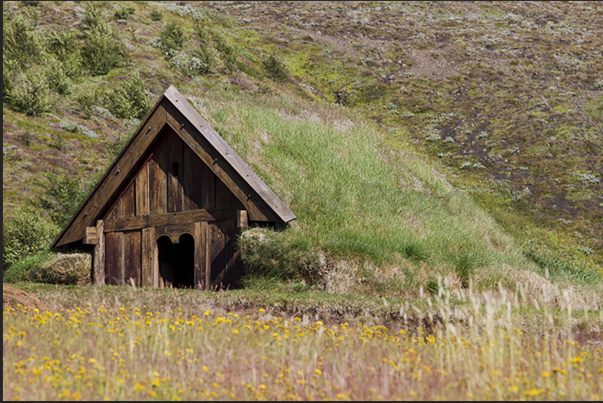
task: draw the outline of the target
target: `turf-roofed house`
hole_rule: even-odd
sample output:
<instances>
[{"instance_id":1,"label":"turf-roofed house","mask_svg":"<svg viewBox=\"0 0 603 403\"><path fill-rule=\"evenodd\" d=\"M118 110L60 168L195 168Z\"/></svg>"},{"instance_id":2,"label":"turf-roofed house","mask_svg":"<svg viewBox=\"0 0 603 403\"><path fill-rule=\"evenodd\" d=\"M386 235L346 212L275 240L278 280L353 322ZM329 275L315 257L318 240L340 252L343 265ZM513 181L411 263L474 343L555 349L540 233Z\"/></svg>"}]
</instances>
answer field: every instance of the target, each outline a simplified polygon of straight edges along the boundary
<instances>
[{"instance_id":1,"label":"turf-roofed house","mask_svg":"<svg viewBox=\"0 0 603 403\"><path fill-rule=\"evenodd\" d=\"M100 181L53 243L52 248L63 249L78 247L93 249L92 283L99 284L212 289L229 285L242 270L242 263L236 248L236 238L240 228L248 226L250 222L260 222L285 224L297 218L290 210L174 87L170 87L161 97Z\"/></svg>"}]
</instances>

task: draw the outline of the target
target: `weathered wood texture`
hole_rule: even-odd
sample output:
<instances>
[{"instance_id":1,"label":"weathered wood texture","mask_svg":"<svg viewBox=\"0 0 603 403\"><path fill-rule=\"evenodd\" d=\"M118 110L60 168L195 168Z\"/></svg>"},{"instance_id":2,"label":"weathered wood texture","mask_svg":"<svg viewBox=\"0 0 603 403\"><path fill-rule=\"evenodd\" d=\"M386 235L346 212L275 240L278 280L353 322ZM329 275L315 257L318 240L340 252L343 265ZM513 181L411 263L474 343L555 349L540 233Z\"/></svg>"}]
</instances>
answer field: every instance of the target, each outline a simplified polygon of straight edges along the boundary
<instances>
[{"instance_id":1,"label":"weathered wood texture","mask_svg":"<svg viewBox=\"0 0 603 403\"><path fill-rule=\"evenodd\" d=\"M141 286L146 287L150 287L154 286L154 273L153 271L155 266L154 262L155 234L154 228L143 228L141 232L142 236L141 243Z\"/></svg>"},{"instance_id":2,"label":"weathered wood texture","mask_svg":"<svg viewBox=\"0 0 603 403\"><path fill-rule=\"evenodd\" d=\"M208 267L209 271L209 284L211 289L225 287L229 284L239 275L242 268L242 264L239 253L236 249L237 219L224 220L208 223L208 243L209 263Z\"/></svg>"},{"instance_id":3,"label":"weathered wood texture","mask_svg":"<svg viewBox=\"0 0 603 403\"><path fill-rule=\"evenodd\" d=\"M83 244L88 245L96 245L98 241L97 228L95 227L86 227L85 230L83 238Z\"/></svg>"},{"instance_id":4,"label":"weathered wood texture","mask_svg":"<svg viewBox=\"0 0 603 403\"><path fill-rule=\"evenodd\" d=\"M93 284L98 285L105 285L105 275L106 271L105 258L105 243L104 224L102 220L98 220L96 224L96 242L94 250L93 261L93 273L92 280Z\"/></svg>"},{"instance_id":5,"label":"weathered wood texture","mask_svg":"<svg viewBox=\"0 0 603 403\"><path fill-rule=\"evenodd\" d=\"M205 289L208 283L206 276L206 267L208 266L207 241L207 232L208 224L205 220L204 222L196 222L194 225L195 251L194 260L194 285L196 289Z\"/></svg>"},{"instance_id":6,"label":"weathered wood texture","mask_svg":"<svg viewBox=\"0 0 603 403\"><path fill-rule=\"evenodd\" d=\"M154 142L166 123L166 115L163 96L155 106L145 121L141 125L120 154L109 168L104 176L89 195L80 208L53 243L51 247L58 247L81 240L81 234L85 227L94 225L97 219L101 219L101 213L107 206L119 191L120 188L135 169Z\"/></svg>"},{"instance_id":7,"label":"weathered wood texture","mask_svg":"<svg viewBox=\"0 0 603 403\"><path fill-rule=\"evenodd\" d=\"M149 215L138 217L128 217L110 220L105 220L105 232L113 232L139 229L149 227L155 227L169 225L187 224L199 221L211 221L234 218L237 210L223 209L212 209L208 210L202 209L200 210L193 210Z\"/></svg>"},{"instance_id":8,"label":"weathered wood texture","mask_svg":"<svg viewBox=\"0 0 603 403\"><path fill-rule=\"evenodd\" d=\"M141 240L141 231L131 231L124 234L125 254L125 270L124 279L126 284L130 284L131 279L133 279L133 283L137 286L141 286L141 249L142 245Z\"/></svg>"}]
</instances>

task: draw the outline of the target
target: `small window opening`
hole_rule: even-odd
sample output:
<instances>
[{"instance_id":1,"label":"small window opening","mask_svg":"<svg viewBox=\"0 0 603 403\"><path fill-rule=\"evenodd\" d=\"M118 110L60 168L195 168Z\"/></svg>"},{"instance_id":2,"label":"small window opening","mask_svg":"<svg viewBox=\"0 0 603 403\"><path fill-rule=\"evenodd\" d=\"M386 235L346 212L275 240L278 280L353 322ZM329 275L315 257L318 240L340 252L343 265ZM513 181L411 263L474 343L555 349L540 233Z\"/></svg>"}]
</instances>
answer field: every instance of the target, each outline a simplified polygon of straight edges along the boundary
<instances>
[{"instance_id":1,"label":"small window opening","mask_svg":"<svg viewBox=\"0 0 603 403\"><path fill-rule=\"evenodd\" d=\"M173 178L174 177L178 177L179 173L179 164L175 162L174 164L173 162L171 169Z\"/></svg>"}]
</instances>

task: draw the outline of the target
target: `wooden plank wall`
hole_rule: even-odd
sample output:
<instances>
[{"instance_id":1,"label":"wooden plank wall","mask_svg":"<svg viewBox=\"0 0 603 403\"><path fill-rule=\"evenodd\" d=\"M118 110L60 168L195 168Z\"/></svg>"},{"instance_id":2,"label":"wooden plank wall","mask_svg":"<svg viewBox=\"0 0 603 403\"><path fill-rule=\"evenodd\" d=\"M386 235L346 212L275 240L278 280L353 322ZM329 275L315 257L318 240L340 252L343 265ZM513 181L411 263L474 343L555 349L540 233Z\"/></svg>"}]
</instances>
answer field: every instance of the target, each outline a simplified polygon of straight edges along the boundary
<instances>
[{"instance_id":1,"label":"wooden plank wall","mask_svg":"<svg viewBox=\"0 0 603 403\"><path fill-rule=\"evenodd\" d=\"M162 137L152 155L139 171L106 216L105 220L200 209L226 208L236 210L244 209L243 205L226 186L196 154L185 144L175 132L168 128ZM146 286L157 285L153 270L152 254L156 240L154 231L145 229L132 231L107 233L106 242L106 284L129 284L132 277L136 286ZM236 232L236 223L233 219L228 221L211 223L207 229L210 257L206 263L212 266L210 282L214 283L225 280L223 271L234 264L229 262L234 252L234 236ZM196 271L205 270L197 266Z\"/></svg>"},{"instance_id":2,"label":"wooden plank wall","mask_svg":"<svg viewBox=\"0 0 603 403\"><path fill-rule=\"evenodd\" d=\"M226 220L218 221L208 223L208 246L210 270L210 284L212 288L224 286L232 281L239 273L242 268L242 263L239 254L236 250L237 219Z\"/></svg>"}]
</instances>

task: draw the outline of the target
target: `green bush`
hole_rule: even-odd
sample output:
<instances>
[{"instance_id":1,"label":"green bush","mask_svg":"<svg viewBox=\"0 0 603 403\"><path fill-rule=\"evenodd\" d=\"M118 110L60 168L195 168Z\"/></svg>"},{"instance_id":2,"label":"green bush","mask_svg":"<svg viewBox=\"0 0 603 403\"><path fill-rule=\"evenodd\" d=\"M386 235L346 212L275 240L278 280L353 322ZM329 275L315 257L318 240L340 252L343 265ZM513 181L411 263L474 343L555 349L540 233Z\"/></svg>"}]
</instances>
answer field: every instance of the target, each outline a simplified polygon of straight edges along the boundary
<instances>
[{"instance_id":1,"label":"green bush","mask_svg":"<svg viewBox=\"0 0 603 403\"><path fill-rule=\"evenodd\" d=\"M74 214L86 195L80 181L77 177L72 179L65 175L59 175L51 173L47 173L45 177L49 183L49 185L40 196L39 201L40 207L48 211L53 222L60 227L64 226Z\"/></svg>"},{"instance_id":2,"label":"green bush","mask_svg":"<svg viewBox=\"0 0 603 403\"><path fill-rule=\"evenodd\" d=\"M60 61L52 59L48 61L48 67L46 70L46 77L49 88L62 95L70 95L72 91L73 81L70 79L65 70L62 63Z\"/></svg>"},{"instance_id":3,"label":"green bush","mask_svg":"<svg viewBox=\"0 0 603 403\"><path fill-rule=\"evenodd\" d=\"M171 68L175 68L184 74L190 77L194 77L200 75L208 74L211 70L215 62L213 55L209 49L204 47L197 51L191 56L190 56L183 51L169 51L166 58L169 60Z\"/></svg>"},{"instance_id":4,"label":"green bush","mask_svg":"<svg viewBox=\"0 0 603 403\"><path fill-rule=\"evenodd\" d=\"M15 78L14 82L10 82L10 90L7 91L6 98L9 104L17 111L30 115L38 115L50 110L51 103L50 94L50 88L45 75L43 71L34 71L33 69L25 73L18 73Z\"/></svg>"},{"instance_id":5,"label":"green bush","mask_svg":"<svg viewBox=\"0 0 603 403\"><path fill-rule=\"evenodd\" d=\"M106 75L111 69L120 65L128 60L128 55L125 46L119 39L111 27L106 21L98 9L94 7L89 7L84 22L88 28L85 34L85 43L81 50L81 54L83 66L91 75Z\"/></svg>"},{"instance_id":6,"label":"green bush","mask_svg":"<svg viewBox=\"0 0 603 403\"><path fill-rule=\"evenodd\" d=\"M31 61L40 61L44 53L44 48L40 34L35 27L37 24L31 15L27 15L20 13L10 15L3 25L3 59L5 58L15 62L13 66L21 69L25 68Z\"/></svg>"},{"instance_id":7,"label":"green bush","mask_svg":"<svg viewBox=\"0 0 603 403\"><path fill-rule=\"evenodd\" d=\"M216 50L220 53L220 55L225 67L230 74L236 70L236 66L237 52L236 48L228 44L224 38L220 35L216 35L213 39Z\"/></svg>"},{"instance_id":8,"label":"green bush","mask_svg":"<svg viewBox=\"0 0 603 403\"><path fill-rule=\"evenodd\" d=\"M105 24L105 19L99 7L98 7L93 3L86 3L86 13L82 21L82 23L90 29L94 29L101 25Z\"/></svg>"},{"instance_id":9,"label":"green bush","mask_svg":"<svg viewBox=\"0 0 603 403\"><path fill-rule=\"evenodd\" d=\"M147 91L144 89L144 81L140 78L139 73L136 71L129 75L128 80L124 82L122 86L108 93L106 98L108 103L107 107L112 114L117 117L126 119L135 118L141 119L146 116L152 106L152 102Z\"/></svg>"},{"instance_id":10,"label":"green bush","mask_svg":"<svg viewBox=\"0 0 603 403\"><path fill-rule=\"evenodd\" d=\"M7 220L6 216L4 217L3 236L3 242L4 246L3 255L3 265L5 269L9 267L16 262L21 261L27 256L48 248L53 239L59 233L59 228L43 216L43 212L39 210L29 207L24 208L17 208L11 220Z\"/></svg>"},{"instance_id":11,"label":"green bush","mask_svg":"<svg viewBox=\"0 0 603 403\"><path fill-rule=\"evenodd\" d=\"M3 67L2 71L3 77L3 82L2 93L3 97L8 95L10 92L12 88L11 79L11 70L12 70L9 64L4 59L3 63Z\"/></svg>"},{"instance_id":12,"label":"green bush","mask_svg":"<svg viewBox=\"0 0 603 403\"><path fill-rule=\"evenodd\" d=\"M37 7L41 5L42 3L42 1L38 1L26 0L25 1L21 1L22 4L26 6Z\"/></svg>"},{"instance_id":13,"label":"green bush","mask_svg":"<svg viewBox=\"0 0 603 403\"><path fill-rule=\"evenodd\" d=\"M80 86L74 97L81 111L87 120L92 116L93 108L98 104L99 98L98 90L94 87L88 84L83 84L85 85Z\"/></svg>"},{"instance_id":14,"label":"green bush","mask_svg":"<svg viewBox=\"0 0 603 403\"><path fill-rule=\"evenodd\" d=\"M182 49L183 46L186 39L183 31L174 21L169 21L160 35L161 45L162 51L166 54Z\"/></svg>"},{"instance_id":15,"label":"green bush","mask_svg":"<svg viewBox=\"0 0 603 403\"><path fill-rule=\"evenodd\" d=\"M117 19L126 20L129 16L134 14L135 13L135 9L131 7L123 7L116 11L114 15Z\"/></svg>"},{"instance_id":16,"label":"green bush","mask_svg":"<svg viewBox=\"0 0 603 403\"><path fill-rule=\"evenodd\" d=\"M268 75L277 81L281 81L281 82L286 80L288 76L286 68L284 64L274 56L272 55L263 60L262 63L264 69Z\"/></svg>"},{"instance_id":17,"label":"green bush","mask_svg":"<svg viewBox=\"0 0 603 403\"><path fill-rule=\"evenodd\" d=\"M48 47L51 52L57 56L60 61L65 61L66 58L77 53L76 35L74 31L69 30L67 31L63 31L57 32L55 31L51 32L48 41Z\"/></svg>"},{"instance_id":18,"label":"green bush","mask_svg":"<svg viewBox=\"0 0 603 403\"><path fill-rule=\"evenodd\" d=\"M162 14L160 11L156 10L152 10L149 15L149 16L152 21L160 21L162 18Z\"/></svg>"},{"instance_id":19,"label":"green bush","mask_svg":"<svg viewBox=\"0 0 603 403\"><path fill-rule=\"evenodd\" d=\"M72 79L80 75L81 67L81 62L76 41L76 35L74 31L70 30L68 31L56 32L52 32L48 41L48 48L62 64L61 68L66 76Z\"/></svg>"}]
</instances>

